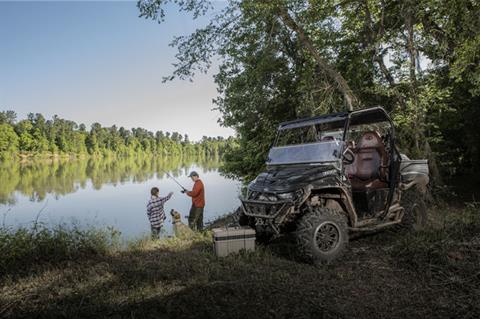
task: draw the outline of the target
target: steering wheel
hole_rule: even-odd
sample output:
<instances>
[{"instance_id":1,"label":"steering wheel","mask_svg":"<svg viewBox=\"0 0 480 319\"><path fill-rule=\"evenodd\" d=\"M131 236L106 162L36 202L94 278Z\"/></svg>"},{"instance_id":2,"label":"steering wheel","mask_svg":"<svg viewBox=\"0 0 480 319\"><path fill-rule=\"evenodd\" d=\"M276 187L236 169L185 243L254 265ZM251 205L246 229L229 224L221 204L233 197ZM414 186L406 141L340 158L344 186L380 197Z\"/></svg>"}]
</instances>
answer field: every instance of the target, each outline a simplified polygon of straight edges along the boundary
<instances>
[{"instance_id":1,"label":"steering wheel","mask_svg":"<svg viewBox=\"0 0 480 319\"><path fill-rule=\"evenodd\" d=\"M355 155L351 149L350 148L346 148L342 155L342 159L344 163L348 165L352 164L355 160Z\"/></svg>"}]
</instances>

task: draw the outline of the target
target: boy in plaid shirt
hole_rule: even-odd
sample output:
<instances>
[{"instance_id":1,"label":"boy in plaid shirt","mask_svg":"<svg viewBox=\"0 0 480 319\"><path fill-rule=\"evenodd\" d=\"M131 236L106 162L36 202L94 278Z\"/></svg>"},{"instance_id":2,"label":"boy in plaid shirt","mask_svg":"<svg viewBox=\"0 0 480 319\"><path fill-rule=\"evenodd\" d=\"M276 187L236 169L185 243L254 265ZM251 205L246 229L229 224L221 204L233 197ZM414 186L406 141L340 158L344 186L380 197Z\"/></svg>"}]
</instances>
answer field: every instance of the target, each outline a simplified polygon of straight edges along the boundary
<instances>
[{"instance_id":1,"label":"boy in plaid shirt","mask_svg":"<svg viewBox=\"0 0 480 319\"><path fill-rule=\"evenodd\" d=\"M151 225L152 239L158 239L160 232L161 228L166 217L164 210L164 203L170 199L174 192L170 192L166 197L159 197L159 190L156 186L151 189L151 198L147 205L147 215Z\"/></svg>"}]
</instances>

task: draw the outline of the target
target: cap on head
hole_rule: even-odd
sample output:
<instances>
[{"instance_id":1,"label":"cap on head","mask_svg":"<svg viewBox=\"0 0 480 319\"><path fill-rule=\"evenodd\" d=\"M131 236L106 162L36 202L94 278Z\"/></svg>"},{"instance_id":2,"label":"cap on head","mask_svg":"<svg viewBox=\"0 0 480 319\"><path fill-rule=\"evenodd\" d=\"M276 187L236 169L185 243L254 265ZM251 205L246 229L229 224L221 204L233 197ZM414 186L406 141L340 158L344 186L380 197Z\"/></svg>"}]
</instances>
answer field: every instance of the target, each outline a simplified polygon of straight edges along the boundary
<instances>
[{"instance_id":1,"label":"cap on head","mask_svg":"<svg viewBox=\"0 0 480 319\"><path fill-rule=\"evenodd\" d=\"M194 176L199 177L198 173L196 171L192 171L188 176L189 177L193 177Z\"/></svg>"}]
</instances>

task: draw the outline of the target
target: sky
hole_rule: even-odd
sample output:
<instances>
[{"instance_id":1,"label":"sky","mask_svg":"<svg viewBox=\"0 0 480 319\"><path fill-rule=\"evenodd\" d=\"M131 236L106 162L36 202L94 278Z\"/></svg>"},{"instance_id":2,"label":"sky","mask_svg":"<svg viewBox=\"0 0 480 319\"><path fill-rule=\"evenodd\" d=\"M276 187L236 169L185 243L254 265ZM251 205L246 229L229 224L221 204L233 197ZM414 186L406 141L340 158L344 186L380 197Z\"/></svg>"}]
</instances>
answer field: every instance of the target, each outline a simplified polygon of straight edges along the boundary
<instances>
[{"instance_id":1,"label":"sky","mask_svg":"<svg viewBox=\"0 0 480 319\"><path fill-rule=\"evenodd\" d=\"M41 113L48 119L55 115L89 126L96 121L105 126L143 127L150 130L176 131L182 134L188 134L191 140L197 140L204 136L229 136L234 134L233 130L222 127L217 123L220 113L211 109L215 107L211 100L218 94L211 74L196 76L193 82L176 80L162 84L162 78L172 73L176 50L168 45L174 36L185 35L206 24L207 18L193 20L190 14L178 12L175 7L168 7L166 21L161 24L140 17L135 1L79 2L68 1L56 2L29 2L0 0L0 110L15 110L20 118L25 118L28 113Z\"/></svg>"}]
</instances>

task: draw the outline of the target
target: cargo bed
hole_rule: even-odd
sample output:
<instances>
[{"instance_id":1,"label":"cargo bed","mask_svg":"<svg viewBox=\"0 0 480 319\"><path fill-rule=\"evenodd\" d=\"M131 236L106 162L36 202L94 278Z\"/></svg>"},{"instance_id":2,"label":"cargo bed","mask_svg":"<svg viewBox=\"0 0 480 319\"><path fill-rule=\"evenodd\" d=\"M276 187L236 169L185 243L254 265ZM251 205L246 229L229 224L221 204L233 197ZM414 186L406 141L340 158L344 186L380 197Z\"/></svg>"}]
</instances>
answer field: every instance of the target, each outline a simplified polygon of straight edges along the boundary
<instances>
[{"instance_id":1,"label":"cargo bed","mask_svg":"<svg viewBox=\"0 0 480 319\"><path fill-rule=\"evenodd\" d=\"M411 160L406 156L402 154L402 158L400 168L401 179L403 183L409 182L420 176L424 176L428 177L429 173L428 160L424 159L420 160Z\"/></svg>"}]
</instances>

